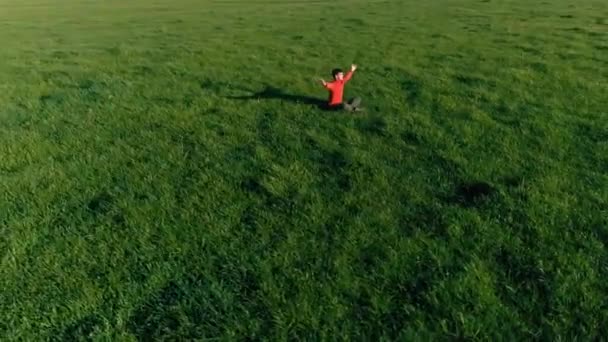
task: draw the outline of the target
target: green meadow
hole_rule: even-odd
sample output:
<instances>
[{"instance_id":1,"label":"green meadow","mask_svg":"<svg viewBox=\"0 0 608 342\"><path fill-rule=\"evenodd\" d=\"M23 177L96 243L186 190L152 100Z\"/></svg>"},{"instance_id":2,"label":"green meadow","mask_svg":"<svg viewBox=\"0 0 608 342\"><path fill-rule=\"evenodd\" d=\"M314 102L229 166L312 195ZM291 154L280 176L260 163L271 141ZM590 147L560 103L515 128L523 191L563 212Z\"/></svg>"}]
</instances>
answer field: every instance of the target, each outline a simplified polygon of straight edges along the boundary
<instances>
[{"instance_id":1,"label":"green meadow","mask_svg":"<svg viewBox=\"0 0 608 342\"><path fill-rule=\"evenodd\" d=\"M0 341L303 340L308 341L449 340L600 340L608 335L608 2L601 0L443 0L425 1L403 0L249 0L0 0ZM346 89L346 96L363 98L364 113L325 112L314 103L328 98L317 78L331 79L330 69L353 64L360 66Z\"/></svg>"}]
</instances>

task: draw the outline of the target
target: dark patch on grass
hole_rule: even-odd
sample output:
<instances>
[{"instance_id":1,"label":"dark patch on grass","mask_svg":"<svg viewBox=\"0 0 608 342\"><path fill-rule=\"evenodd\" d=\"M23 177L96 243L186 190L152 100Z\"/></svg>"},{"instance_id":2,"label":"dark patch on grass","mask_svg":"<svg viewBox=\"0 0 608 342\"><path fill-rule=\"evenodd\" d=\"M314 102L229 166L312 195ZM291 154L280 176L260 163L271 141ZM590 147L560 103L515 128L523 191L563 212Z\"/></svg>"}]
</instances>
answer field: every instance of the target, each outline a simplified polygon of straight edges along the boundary
<instances>
[{"instance_id":1,"label":"dark patch on grass","mask_svg":"<svg viewBox=\"0 0 608 342\"><path fill-rule=\"evenodd\" d=\"M101 192L90 200L87 205L89 211L96 215L102 215L107 213L111 210L114 200L114 199L109 193L105 192Z\"/></svg>"},{"instance_id":2,"label":"dark patch on grass","mask_svg":"<svg viewBox=\"0 0 608 342\"><path fill-rule=\"evenodd\" d=\"M587 30L579 27L571 27L569 28L563 28L560 30L567 32L571 32L580 34L587 33Z\"/></svg>"},{"instance_id":3,"label":"dark patch on grass","mask_svg":"<svg viewBox=\"0 0 608 342\"><path fill-rule=\"evenodd\" d=\"M476 33L480 31L477 27L473 26L466 25L461 28L467 32Z\"/></svg>"},{"instance_id":4,"label":"dark patch on grass","mask_svg":"<svg viewBox=\"0 0 608 342\"><path fill-rule=\"evenodd\" d=\"M549 69L545 63L539 62L534 62L530 64L530 66L531 68L536 71L544 74L548 72Z\"/></svg>"},{"instance_id":5,"label":"dark patch on grass","mask_svg":"<svg viewBox=\"0 0 608 342\"><path fill-rule=\"evenodd\" d=\"M578 53L574 52L561 52L556 54L559 58L565 61L570 61L578 59L580 59L581 56Z\"/></svg>"},{"instance_id":6,"label":"dark patch on grass","mask_svg":"<svg viewBox=\"0 0 608 342\"><path fill-rule=\"evenodd\" d=\"M408 77L402 84L404 90L406 94L406 100L410 106L414 106L421 103L420 99L422 95L422 84L420 80L412 76L408 76Z\"/></svg>"},{"instance_id":7,"label":"dark patch on grass","mask_svg":"<svg viewBox=\"0 0 608 342\"><path fill-rule=\"evenodd\" d=\"M77 87L80 93L84 100L92 102L97 102L102 100L102 96L100 92L102 87L99 82L90 79L86 79L79 82Z\"/></svg>"},{"instance_id":8,"label":"dark patch on grass","mask_svg":"<svg viewBox=\"0 0 608 342\"><path fill-rule=\"evenodd\" d=\"M574 18L574 16L570 14L566 15L560 15L559 17L563 19L570 19Z\"/></svg>"},{"instance_id":9,"label":"dark patch on grass","mask_svg":"<svg viewBox=\"0 0 608 342\"><path fill-rule=\"evenodd\" d=\"M334 255L336 251L334 246L340 244L348 230L346 223L355 218L360 214L360 209L355 205L347 205L347 206L335 211L326 221L323 226L323 228L320 232L320 248L322 248L325 255Z\"/></svg>"},{"instance_id":10,"label":"dark patch on grass","mask_svg":"<svg viewBox=\"0 0 608 342\"><path fill-rule=\"evenodd\" d=\"M93 340L96 334L101 332L103 328L104 322L102 318L95 314L91 314L84 317L80 319L66 327L63 331L59 333L59 340L64 341L72 341L89 340Z\"/></svg>"},{"instance_id":11,"label":"dark patch on grass","mask_svg":"<svg viewBox=\"0 0 608 342\"><path fill-rule=\"evenodd\" d=\"M468 76L462 75L458 75L455 77L456 81L457 81L465 85L470 86L480 85L483 84L483 79L482 79L478 77Z\"/></svg>"},{"instance_id":12,"label":"dark patch on grass","mask_svg":"<svg viewBox=\"0 0 608 342\"><path fill-rule=\"evenodd\" d=\"M190 107L194 104L195 100L195 97L189 94L185 94L181 99L181 103L185 108L189 108Z\"/></svg>"},{"instance_id":13,"label":"dark patch on grass","mask_svg":"<svg viewBox=\"0 0 608 342\"><path fill-rule=\"evenodd\" d=\"M96 82L92 80L88 79L87 79L79 82L78 87L79 89L87 91L88 90L92 90L95 85Z\"/></svg>"},{"instance_id":14,"label":"dark patch on grass","mask_svg":"<svg viewBox=\"0 0 608 342\"><path fill-rule=\"evenodd\" d=\"M460 184L456 189L455 193L454 200L461 205L467 207L474 207L478 205L484 201L490 198L496 193L496 189L488 183L480 181L465 183Z\"/></svg>"},{"instance_id":15,"label":"dark patch on grass","mask_svg":"<svg viewBox=\"0 0 608 342\"><path fill-rule=\"evenodd\" d=\"M270 112L263 112L259 117L257 124L257 129L258 135L261 141L266 144L270 145L274 145L278 143L277 140L277 136L273 130L273 126L276 120L276 118L274 114Z\"/></svg>"},{"instance_id":16,"label":"dark patch on grass","mask_svg":"<svg viewBox=\"0 0 608 342\"><path fill-rule=\"evenodd\" d=\"M248 206L241 214L239 221L241 226L247 229L248 230L250 230L256 227L257 223L257 216L255 210L253 206Z\"/></svg>"},{"instance_id":17,"label":"dark patch on grass","mask_svg":"<svg viewBox=\"0 0 608 342\"><path fill-rule=\"evenodd\" d=\"M589 37L594 38L599 38L603 37L608 36L607 33L602 32L590 31L587 33Z\"/></svg>"},{"instance_id":18,"label":"dark patch on grass","mask_svg":"<svg viewBox=\"0 0 608 342\"><path fill-rule=\"evenodd\" d=\"M137 310L131 318L129 322L129 328L138 338L146 340L152 340L177 330L180 324L179 309L176 305L188 295L179 285L174 282L169 282L165 287L152 297Z\"/></svg>"},{"instance_id":19,"label":"dark patch on grass","mask_svg":"<svg viewBox=\"0 0 608 342\"><path fill-rule=\"evenodd\" d=\"M436 33L435 33L430 36L430 37L434 39L451 39L450 37L444 34Z\"/></svg>"},{"instance_id":20,"label":"dark patch on grass","mask_svg":"<svg viewBox=\"0 0 608 342\"><path fill-rule=\"evenodd\" d=\"M293 37L292 35L292 40L299 41L304 39L304 36L302 35L294 35Z\"/></svg>"},{"instance_id":21,"label":"dark patch on grass","mask_svg":"<svg viewBox=\"0 0 608 342\"><path fill-rule=\"evenodd\" d=\"M346 18L341 20L347 23L356 27L363 27L366 25L366 21L362 19L358 18Z\"/></svg>"},{"instance_id":22,"label":"dark patch on grass","mask_svg":"<svg viewBox=\"0 0 608 342\"><path fill-rule=\"evenodd\" d=\"M445 114L446 110L443 107L439 100L435 97L433 97L431 101L430 108L430 112L434 114Z\"/></svg>"},{"instance_id":23,"label":"dark patch on grass","mask_svg":"<svg viewBox=\"0 0 608 342\"><path fill-rule=\"evenodd\" d=\"M437 63L438 64L442 65L446 63L453 63L461 60L466 57L465 56L464 54L460 53L453 53L451 54L446 53L442 54L436 54L430 55L428 56L429 60L430 60Z\"/></svg>"},{"instance_id":24,"label":"dark patch on grass","mask_svg":"<svg viewBox=\"0 0 608 342\"><path fill-rule=\"evenodd\" d=\"M155 70L152 67L144 65L139 65L134 67L133 68L133 74L140 76L148 76L154 73Z\"/></svg>"},{"instance_id":25,"label":"dark patch on grass","mask_svg":"<svg viewBox=\"0 0 608 342\"><path fill-rule=\"evenodd\" d=\"M324 101L318 98L309 96L302 95L290 94L285 92L281 89L271 86L267 86L262 90L254 93L250 95L240 96L233 96L227 97L228 99L239 100L273 100L271 99L286 101L300 104L313 105L321 108L325 105Z\"/></svg>"},{"instance_id":26,"label":"dark patch on grass","mask_svg":"<svg viewBox=\"0 0 608 342\"><path fill-rule=\"evenodd\" d=\"M100 283L106 281L107 281L109 274L110 274L108 268L104 267L104 265L96 264L98 263L91 263L93 264L89 264L89 266L86 270L86 274L89 279L96 282ZM61 223L66 220L63 218L58 219L60 220L55 220Z\"/></svg>"},{"instance_id":27,"label":"dark patch on grass","mask_svg":"<svg viewBox=\"0 0 608 342\"><path fill-rule=\"evenodd\" d=\"M481 30L481 32L487 33L491 31L492 29L492 25L489 23L480 23L478 24L475 25Z\"/></svg>"},{"instance_id":28,"label":"dark patch on grass","mask_svg":"<svg viewBox=\"0 0 608 342\"><path fill-rule=\"evenodd\" d=\"M148 193L142 192L137 192L136 194L135 192L134 198L138 201L147 201L149 198L150 200L150 195ZM127 165L127 167L133 167L134 165L130 164L132 165Z\"/></svg>"},{"instance_id":29,"label":"dark patch on grass","mask_svg":"<svg viewBox=\"0 0 608 342\"><path fill-rule=\"evenodd\" d=\"M346 171L350 163L344 154L339 151L323 151L319 160L318 160L322 173L330 177L341 191L347 191L351 190L352 182L350 177Z\"/></svg>"},{"instance_id":30,"label":"dark patch on grass","mask_svg":"<svg viewBox=\"0 0 608 342\"><path fill-rule=\"evenodd\" d=\"M417 146L423 144L424 142L424 137L421 136L417 133L413 131L404 131L406 132L402 132L400 136L402 140L403 141L407 144L409 145L413 145Z\"/></svg>"},{"instance_id":31,"label":"dark patch on grass","mask_svg":"<svg viewBox=\"0 0 608 342\"><path fill-rule=\"evenodd\" d=\"M289 94L278 88L270 86L266 86L263 90L253 93L249 95L237 96L229 96L225 98L232 100L250 101L255 100L279 100L291 102L299 104L310 105L314 106L320 109L325 109L325 101L315 97L303 95ZM205 86L202 83L201 87Z\"/></svg>"},{"instance_id":32,"label":"dark patch on grass","mask_svg":"<svg viewBox=\"0 0 608 342\"><path fill-rule=\"evenodd\" d=\"M540 323L540 321L549 308L550 304L551 292L548 279L544 271L538 267L532 258L527 253L531 253L527 250L523 251L511 251L502 247L495 255L494 261L499 265L499 273L504 277L502 290L499 294L507 303L526 313L526 317L536 323Z\"/></svg>"},{"instance_id":33,"label":"dark patch on grass","mask_svg":"<svg viewBox=\"0 0 608 342\"><path fill-rule=\"evenodd\" d=\"M148 256L144 255L136 249L128 249L124 250L124 260L128 260L127 264L130 281L135 282L141 284L145 284L148 279L153 272L154 263L153 258L149 258Z\"/></svg>"},{"instance_id":34,"label":"dark patch on grass","mask_svg":"<svg viewBox=\"0 0 608 342\"><path fill-rule=\"evenodd\" d=\"M599 219L598 218L598 223L593 225L593 231L592 231L595 238L602 242L604 245L608 245L608 220L604 219L604 222L599 222L602 219Z\"/></svg>"},{"instance_id":35,"label":"dark patch on grass","mask_svg":"<svg viewBox=\"0 0 608 342\"><path fill-rule=\"evenodd\" d=\"M121 213L119 213L112 216L112 222L114 226L125 226L126 222L126 220L123 214Z\"/></svg>"},{"instance_id":36,"label":"dark patch on grass","mask_svg":"<svg viewBox=\"0 0 608 342\"><path fill-rule=\"evenodd\" d=\"M152 102L156 104L164 105L169 106L174 106L178 104L178 100L177 99L164 96L156 96L151 99Z\"/></svg>"},{"instance_id":37,"label":"dark patch on grass","mask_svg":"<svg viewBox=\"0 0 608 342\"><path fill-rule=\"evenodd\" d=\"M520 45L521 46L517 46L516 48L526 53L533 55L538 56L542 55L542 50L539 49L535 47L528 46L524 46Z\"/></svg>"},{"instance_id":38,"label":"dark patch on grass","mask_svg":"<svg viewBox=\"0 0 608 342\"><path fill-rule=\"evenodd\" d=\"M67 72L63 70L52 70L54 71L50 71L42 72L41 74L44 81L49 83L58 84L62 86L66 86L72 83L72 79L70 73Z\"/></svg>"},{"instance_id":39,"label":"dark patch on grass","mask_svg":"<svg viewBox=\"0 0 608 342\"><path fill-rule=\"evenodd\" d=\"M480 77L460 74L453 77L458 83L471 87L490 86L494 83L486 80Z\"/></svg>"},{"instance_id":40,"label":"dark patch on grass","mask_svg":"<svg viewBox=\"0 0 608 342\"><path fill-rule=\"evenodd\" d=\"M218 107L213 107L206 110L207 111L203 114L209 114L220 115L224 112Z\"/></svg>"},{"instance_id":41,"label":"dark patch on grass","mask_svg":"<svg viewBox=\"0 0 608 342\"><path fill-rule=\"evenodd\" d=\"M257 210L275 213L276 214L283 214L288 216L292 216L296 207L296 202L297 190L292 188L288 189L286 194L282 196L278 196L272 193L258 180L257 176L248 176L240 182L239 186L242 191L249 194L254 198L261 201L258 206L250 207L246 208L241 217L241 223L245 224L246 227L254 227L254 224L257 220Z\"/></svg>"},{"instance_id":42,"label":"dark patch on grass","mask_svg":"<svg viewBox=\"0 0 608 342\"><path fill-rule=\"evenodd\" d=\"M477 106L484 111L495 115L499 117L498 119L503 116L509 114L510 110L505 101L500 100L496 103L488 98L485 94L481 94L481 95L477 97Z\"/></svg>"},{"instance_id":43,"label":"dark patch on grass","mask_svg":"<svg viewBox=\"0 0 608 342\"><path fill-rule=\"evenodd\" d=\"M372 299L369 293L366 289L360 289L362 290L344 293L343 296L345 302L349 303L349 319L356 322L367 321L374 321L374 313ZM377 329L370 329L370 331L366 331L364 340L375 341L380 339ZM310 336L309 340L319 340L320 338L316 336L314 337Z\"/></svg>"},{"instance_id":44,"label":"dark patch on grass","mask_svg":"<svg viewBox=\"0 0 608 342\"><path fill-rule=\"evenodd\" d=\"M432 288L442 277L442 272L433 266L438 264L429 251L421 255L413 264L412 268L408 273L407 278L397 274L393 275L388 282L387 291L397 298L401 298L400 303L406 303L429 314L433 314L436 309L434 305L428 299L427 295ZM445 265L446 269L448 267L453 268L449 265Z\"/></svg>"},{"instance_id":45,"label":"dark patch on grass","mask_svg":"<svg viewBox=\"0 0 608 342\"><path fill-rule=\"evenodd\" d=\"M240 188L246 192L251 193L258 196L269 196L270 194L266 189L259 181L258 179L251 177L247 177L246 179L242 180L240 184Z\"/></svg>"},{"instance_id":46,"label":"dark patch on grass","mask_svg":"<svg viewBox=\"0 0 608 342\"><path fill-rule=\"evenodd\" d=\"M373 271L386 260L387 256L385 247L377 242L372 242L360 249L358 257L359 267L361 272L367 273Z\"/></svg>"},{"instance_id":47,"label":"dark patch on grass","mask_svg":"<svg viewBox=\"0 0 608 342\"><path fill-rule=\"evenodd\" d=\"M218 91L224 88L225 88L226 84L220 83L216 81L214 81L210 79L204 79L199 82L199 84L201 89L203 90L214 91Z\"/></svg>"},{"instance_id":48,"label":"dark patch on grass","mask_svg":"<svg viewBox=\"0 0 608 342\"><path fill-rule=\"evenodd\" d=\"M230 326L236 322L251 319L254 314L261 325L257 329L267 327L271 319L268 309L257 299L261 290L256 275L248 269L244 269L233 261L224 256L217 256L213 265L213 274L221 274L223 279L219 282L214 279L207 278L197 272L183 276L176 280L171 281L156 293L143 302L130 318L127 324L128 329L138 338L145 341L160 340L171 340L183 338L196 340L222 336ZM256 335L264 332L250 330L248 334ZM243 304L253 311L249 313L243 309Z\"/></svg>"},{"instance_id":49,"label":"dark patch on grass","mask_svg":"<svg viewBox=\"0 0 608 342\"><path fill-rule=\"evenodd\" d=\"M110 47L105 49L106 52L111 55L116 56L120 55L122 52L120 47Z\"/></svg>"},{"instance_id":50,"label":"dark patch on grass","mask_svg":"<svg viewBox=\"0 0 608 342\"><path fill-rule=\"evenodd\" d=\"M496 38L492 40L493 43L500 44L506 44L511 42L507 39L503 38Z\"/></svg>"},{"instance_id":51,"label":"dark patch on grass","mask_svg":"<svg viewBox=\"0 0 608 342\"><path fill-rule=\"evenodd\" d=\"M292 188L287 190L287 194L283 196L278 196L273 194L264 187L262 192L255 196L257 198L262 201L258 206L248 208L243 214L241 218L245 222L251 224L257 222L258 212L267 213L273 213L273 215L283 215L285 218L285 222L289 222L287 221L297 213L295 212L296 206L296 190ZM281 234L271 234L277 237L272 240L278 242L281 238L278 237ZM248 225L249 228L256 227L253 225Z\"/></svg>"},{"instance_id":52,"label":"dark patch on grass","mask_svg":"<svg viewBox=\"0 0 608 342\"><path fill-rule=\"evenodd\" d=\"M59 59L63 59L70 56L69 55L67 52L63 51L53 51L51 54L52 57L55 58Z\"/></svg>"},{"instance_id":53,"label":"dark patch on grass","mask_svg":"<svg viewBox=\"0 0 608 342\"><path fill-rule=\"evenodd\" d=\"M340 150L333 150L327 149L321 146L315 141L309 138L307 140L309 147L309 154L311 159L316 165L319 171L319 174L323 183L332 187L321 187L327 190L328 189L336 188L342 191L349 191L353 185L349 173L349 169L358 167L359 165L352 162L344 152Z\"/></svg>"},{"instance_id":54,"label":"dark patch on grass","mask_svg":"<svg viewBox=\"0 0 608 342\"><path fill-rule=\"evenodd\" d=\"M578 136L591 141L594 143L604 143L608 142L608 130L603 127L599 124L594 125L589 123L581 123L577 125L578 131Z\"/></svg>"},{"instance_id":55,"label":"dark patch on grass","mask_svg":"<svg viewBox=\"0 0 608 342\"><path fill-rule=\"evenodd\" d=\"M46 94L39 97L39 101L44 105L59 105L63 103L65 95L62 93L49 93L51 94Z\"/></svg>"},{"instance_id":56,"label":"dark patch on grass","mask_svg":"<svg viewBox=\"0 0 608 342\"><path fill-rule=\"evenodd\" d=\"M440 204L432 205L415 204L410 206L411 209L400 218L400 223L401 229L406 236L410 237L420 233L438 238L444 238L446 235L446 224L441 214ZM407 198L403 202L407 203Z\"/></svg>"},{"instance_id":57,"label":"dark patch on grass","mask_svg":"<svg viewBox=\"0 0 608 342\"><path fill-rule=\"evenodd\" d=\"M442 174L443 178L448 179L452 182L454 182L459 179L462 174L462 168L460 164L448 158L438 154L434 153L430 154L426 157L426 161L429 168L435 169Z\"/></svg>"},{"instance_id":58,"label":"dark patch on grass","mask_svg":"<svg viewBox=\"0 0 608 342\"><path fill-rule=\"evenodd\" d=\"M524 178L519 176L507 176L509 177L504 177L502 181L507 187L512 188L517 188L521 186L524 182Z\"/></svg>"},{"instance_id":59,"label":"dark patch on grass","mask_svg":"<svg viewBox=\"0 0 608 342\"><path fill-rule=\"evenodd\" d=\"M596 50L603 51L608 51L608 45L595 45L594 47Z\"/></svg>"},{"instance_id":60,"label":"dark patch on grass","mask_svg":"<svg viewBox=\"0 0 608 342\"><path fill-rule=\"evenodd\" d=\"M387 128L387 124L384 118L380 116L372 116L370 117L364 118L358 121L358 129L362 132L369 134L380 136L388 136Z\"/></svg>"},{"instance_id":61,"label":"dark patch on grass","mask_svg":"<svg viewBox=\"0 0 608 342\"><path fill-rule=\"evenodd\" d=\"M255 160L254 160L256 153L254 147L250 145L241 145L237 146L226 153L225 158L226 162L228 162L236 166L240 169L255 169L256 167ZM237 178L241 179L242 177ZM236 170L232 170L233 172Z\"/></svg>"}]
</instances>

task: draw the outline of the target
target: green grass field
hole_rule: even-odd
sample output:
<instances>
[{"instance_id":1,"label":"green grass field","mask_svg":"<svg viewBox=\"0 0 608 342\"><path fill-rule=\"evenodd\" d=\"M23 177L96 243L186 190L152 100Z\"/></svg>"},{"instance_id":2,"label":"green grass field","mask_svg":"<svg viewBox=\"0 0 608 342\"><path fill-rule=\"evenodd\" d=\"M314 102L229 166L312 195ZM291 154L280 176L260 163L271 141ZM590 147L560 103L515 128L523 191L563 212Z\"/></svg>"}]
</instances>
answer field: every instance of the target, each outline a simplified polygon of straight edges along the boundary
<instances>
[{"instance_id":1,"label":"green grass field","mask_svg":"<svg viewBox=\"0 0 608 342\"><path fill-rule=\"evenodd\" d=\"M425 340L461 338L487 340L597 340L608 335L608 2L601 0L440 0L334 1L201 0L0 0L0 341L57 340L141 341L159 340ZM327 93L315 80L351 63L360 65L346 92L364 98L365 113L326 113L308 102L310 98L326 99Z\"/></svg>"}]
</instances>

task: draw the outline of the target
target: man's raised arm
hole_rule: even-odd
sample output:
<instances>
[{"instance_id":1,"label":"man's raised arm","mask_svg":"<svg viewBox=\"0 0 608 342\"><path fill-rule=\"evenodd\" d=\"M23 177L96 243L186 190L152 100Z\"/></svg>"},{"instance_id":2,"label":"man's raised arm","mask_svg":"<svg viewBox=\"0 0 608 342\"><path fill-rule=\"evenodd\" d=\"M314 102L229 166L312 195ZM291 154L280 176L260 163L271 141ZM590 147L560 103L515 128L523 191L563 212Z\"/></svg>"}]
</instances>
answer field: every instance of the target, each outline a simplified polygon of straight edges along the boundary
<instances>
[{"instance_id":1,"label":"man's raised arm","mask_svg":"<svg viewBox=\"0 0 608 342\"><path fill-rule=\"evenodd\" d=\"M353 64L352 63L350 71L344 76L344 81L348 81L352 78L353 74L356 70L357 69L357 65Z\"/></svg>"}]
</instances>

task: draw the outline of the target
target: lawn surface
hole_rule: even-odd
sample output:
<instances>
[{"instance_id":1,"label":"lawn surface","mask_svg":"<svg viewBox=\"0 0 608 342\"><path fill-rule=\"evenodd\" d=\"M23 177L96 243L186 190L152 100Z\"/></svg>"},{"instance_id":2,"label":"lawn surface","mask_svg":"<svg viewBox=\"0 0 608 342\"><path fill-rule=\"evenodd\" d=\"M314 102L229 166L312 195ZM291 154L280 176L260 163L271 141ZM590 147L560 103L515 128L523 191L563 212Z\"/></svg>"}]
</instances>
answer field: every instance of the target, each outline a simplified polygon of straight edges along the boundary
<instances>
[{"instance_id":1,"label":"lawn surface","mask_svg":"<svg viewBox=\"0 0 608 342\"><path fill-rule=\"evenodd\" d=\"M93 339L102 341L215 339L342 340L465 338L524 340L594 340L608 332L608 3L604 1L452 0L324 1L146 0L0 0L0 339L4 341ZM325 99L326 93L315 80L338 66L347 68L352 61L361 66L345 92L362 97L367 111L361 114L327 113L310 104L310 98Z\"/></svg>"}]
</instances>

